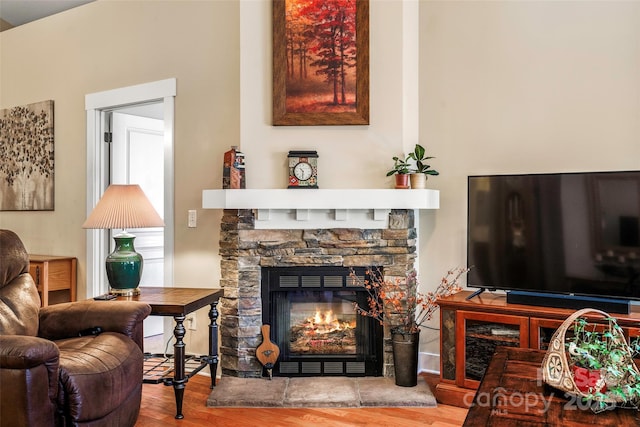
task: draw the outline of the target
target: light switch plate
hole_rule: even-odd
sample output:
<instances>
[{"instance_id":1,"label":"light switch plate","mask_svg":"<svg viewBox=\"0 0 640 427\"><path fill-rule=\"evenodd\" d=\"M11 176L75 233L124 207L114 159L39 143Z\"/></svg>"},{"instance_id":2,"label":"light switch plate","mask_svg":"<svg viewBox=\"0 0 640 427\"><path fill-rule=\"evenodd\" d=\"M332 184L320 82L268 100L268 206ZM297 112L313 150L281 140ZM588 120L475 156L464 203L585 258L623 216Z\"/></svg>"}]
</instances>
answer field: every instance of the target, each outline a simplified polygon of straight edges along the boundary
<instances>
[{"instance_id":1,"label":"light switch plate","mask_svg":"<svg viewBox=\"0 0 640 427\"><path fill-rule=\"evenodd\" d=\"M196 228L197 224L197 211L195 210L189 210L188 213L188 227L191 228Z\"/></svg>"}]
</instances>

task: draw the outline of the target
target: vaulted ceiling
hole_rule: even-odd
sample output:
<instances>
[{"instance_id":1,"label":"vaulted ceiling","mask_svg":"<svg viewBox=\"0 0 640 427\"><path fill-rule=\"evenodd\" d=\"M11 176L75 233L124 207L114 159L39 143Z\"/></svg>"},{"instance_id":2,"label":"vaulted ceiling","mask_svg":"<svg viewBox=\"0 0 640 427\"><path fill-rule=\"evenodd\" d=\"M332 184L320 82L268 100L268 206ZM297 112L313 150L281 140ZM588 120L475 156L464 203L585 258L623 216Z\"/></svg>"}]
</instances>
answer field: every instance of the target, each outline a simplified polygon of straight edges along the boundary
<instances>
[{"instance_id":1,"label":"vaulted ceiling","mask_svg":"<svg viewBox=\"0 0 640 427\"><path fill-rule=\"evenodd\" d=\"M15 27L70 9L96 0L0 0L0 31L3 31Z\"/></svg>"}]
</instances>

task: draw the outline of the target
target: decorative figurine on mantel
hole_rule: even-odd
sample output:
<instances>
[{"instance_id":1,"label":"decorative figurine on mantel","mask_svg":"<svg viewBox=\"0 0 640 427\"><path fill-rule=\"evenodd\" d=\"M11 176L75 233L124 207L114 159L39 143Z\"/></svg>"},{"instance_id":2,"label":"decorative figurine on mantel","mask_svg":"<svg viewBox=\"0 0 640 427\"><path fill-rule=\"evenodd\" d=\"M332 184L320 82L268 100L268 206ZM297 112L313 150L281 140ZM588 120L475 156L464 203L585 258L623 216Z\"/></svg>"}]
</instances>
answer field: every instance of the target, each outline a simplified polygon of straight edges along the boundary
<instances>
[{"instance_id":1,"label":"decorative figurine on mantel","mask_svg":"<svg viewBox=\"0 0 640 427\"><path fill-rule=\"evenodd\" d=\"M311 188L318 189L318 184L317 170L318 162L318 155L316 151L289 151L288 158L289 179L288 188Z\"/></svg>"},{"instance_id":2,"label":"decorative figurine on mantel","mask_svg":"<svg viewBox=\"0 0 640 427\"><path fill-rule=\"evenodd\" d=\"M224 154L223 173L223 189L246 189L245 173L244 154L238 150L238 146L232 146L231 149Z\"/></svg>"}]
</instances>

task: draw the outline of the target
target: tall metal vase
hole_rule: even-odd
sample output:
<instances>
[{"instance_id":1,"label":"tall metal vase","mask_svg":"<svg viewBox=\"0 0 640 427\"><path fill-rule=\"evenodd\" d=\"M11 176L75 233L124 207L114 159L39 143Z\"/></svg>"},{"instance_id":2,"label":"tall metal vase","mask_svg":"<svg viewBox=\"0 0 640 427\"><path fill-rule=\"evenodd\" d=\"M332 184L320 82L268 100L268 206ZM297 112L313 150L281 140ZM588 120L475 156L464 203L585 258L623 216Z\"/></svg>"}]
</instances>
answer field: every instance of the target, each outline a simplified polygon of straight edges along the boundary
<instances>
[{"instance_id":1,"label":"tall metal vase","mask_svg":"<svg viewBox=\"0 0 640 427\"><path fill-rule=\"evenodd\" d=\"M417 385L418 369L418 360L419 338L420 331L413 333L397 333L392 332L392 345L394 361L395 377L395 382L397 386L412 387Z\"/></svg>"}]
</instances>

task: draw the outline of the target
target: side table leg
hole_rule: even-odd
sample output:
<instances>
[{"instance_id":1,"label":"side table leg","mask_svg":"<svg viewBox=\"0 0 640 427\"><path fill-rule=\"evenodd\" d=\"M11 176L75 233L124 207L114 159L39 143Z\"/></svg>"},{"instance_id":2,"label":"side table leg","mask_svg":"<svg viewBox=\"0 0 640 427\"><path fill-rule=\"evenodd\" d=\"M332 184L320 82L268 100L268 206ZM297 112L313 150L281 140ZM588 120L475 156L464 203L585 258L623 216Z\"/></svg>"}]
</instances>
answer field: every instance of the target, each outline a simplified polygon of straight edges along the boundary
<instances>
[{"instance_id":1,"label":"side table leg","mask_svg":"<svg viewBox=\"0 0 640 427\"><path fill-rule=\"evenodd\" d=\"M174 331L174 335L176 339L174 346L174 377L172 382L174 389L176 404L176 419L183 419L182 408L185 385L188 380L185 376L185 344L183 340L186 332L183 323L185 319L185 316L174 316L176 324Z\"/></svg>"},{"instance_id":2,"label":"side table leg","mask_svg":"<svg viewBox=\"0 0 640 427\"><path fill-rule=\"evenodd\" d=\"M209 331L209 356L207 362L210 366L211 380L211 389L215 388L218 362L218 327L217 322L218 314L217 307L218 301L216 301L210 305L209 318L210 318Z\"/></svg>"}]
</instances>

